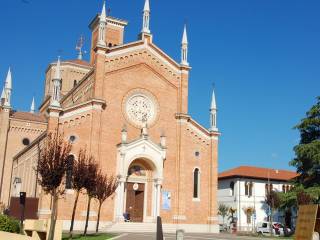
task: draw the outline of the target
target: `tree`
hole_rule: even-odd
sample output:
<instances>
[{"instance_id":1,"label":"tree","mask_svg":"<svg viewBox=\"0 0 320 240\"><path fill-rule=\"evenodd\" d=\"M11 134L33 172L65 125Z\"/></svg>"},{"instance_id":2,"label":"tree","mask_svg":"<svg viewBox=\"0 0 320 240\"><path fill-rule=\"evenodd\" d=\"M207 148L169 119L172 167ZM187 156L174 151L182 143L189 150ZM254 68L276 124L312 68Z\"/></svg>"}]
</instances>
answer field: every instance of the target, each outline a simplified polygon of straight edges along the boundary
<instances>
[{"instance_id":1,"label":"tree","mask_svg":"<svg viewBox=\"0 0 320 240\"><path fill-rule=\"evenodd\" d=\"M84 171L83 176L85 179L84 189L85 189L88 196L88 200L87 211L85 227L84 232L84 236L86 236L87 232L88 224L90 209L91 202L92 198L94 198L96 194L96 189L98 170L98 166L95 162L94 158L91 156L89 157L88 158L88 164L87 164L85 172Z\"/></svg>"},{"instance_id":2,"label":"tree","mask_svg":"<svg viewBox=\"0 0 320 240\"><path fill-rule=\"evenodd\" d=\"M113 176L108 177L107 175L104 175L100 170L97 176L96 183L95 197L98 201L99 202L98 213L96 228L96 233L98 233L100 217L101 207L105 200L111 196L115 191L117 189L118 183L117 178Z\"/></svg>"},{"instance_id":3,"label":"tree","mask_svg":"<svg viewBox=\"0 0 320 240\"><path fill-rule=\"evenodd\" d=\"M229 207L226 205L221 203L220 205L219 203L218 211L218 215L222 216L223 220L223 224L224 224L224 220L226 216L227 216L229 211Z\"/></svg>"},{"instance_id":4,"label":"tree","mask_svg":"<svg viewBox=\"0 0 320 240\"><path fill-rule=\"evenodd\" d=\"M67 161L71 151L71 144L64 141L62 136L57 133L49 133L45 139L44 144L40 152L40 156L36 168L38 179L39 184L42 188L46 194L50 194L52 198L52 202L51 217L49 233L48 239L53 240L57 216L57 205L59 197L64 194L64 188L62 184L67 168Z\"/></svg>"},{"instance_id":5,"label":"tree","mask_svg":"<svg viewBox=\"0 0 320 240\"><path fill-rule=\"evenodd\" d=\"M296 167L299 174L296 182L301 184L306 187L310 187L319 186L320 180L320 95L317 99L317 103L306 113L306 118L302 119L301 122L294 128L299 130L300 134L300 142L294 149L296 157L290 162L291 165Z\"/></svg>"},{"instance_id":6,"label":"tree","mask_svg":"<svg viewBox=\"0 0 320 240\"><path fill-rule=\"evenodd\" d=\"M268 212L269 218L270 232L272 236L273 234L272 228L273 212L280 207L281 203L280 198L277 192L276 192L272 190L270 191L271 190L267 191L265 202L268 206L269 208Z\"/></svg>"},{"instance_id":7,"label":"tree","mask_svg":"<svg viewBox=\"0 0 320 240\"><path fill-rule=\"evenodd\" d=\"M86 179L83 175L86 171L87 169L87 165L90 161L90 157L88 157L85 150L81 149L79 152L77 161L74 163L72 175L72 186L76 193L72 214L70 229L69 238L72 238L75 214L77 206L79 196L81 192L85 187L85 183Z\"/></svg>"}]
</instances>

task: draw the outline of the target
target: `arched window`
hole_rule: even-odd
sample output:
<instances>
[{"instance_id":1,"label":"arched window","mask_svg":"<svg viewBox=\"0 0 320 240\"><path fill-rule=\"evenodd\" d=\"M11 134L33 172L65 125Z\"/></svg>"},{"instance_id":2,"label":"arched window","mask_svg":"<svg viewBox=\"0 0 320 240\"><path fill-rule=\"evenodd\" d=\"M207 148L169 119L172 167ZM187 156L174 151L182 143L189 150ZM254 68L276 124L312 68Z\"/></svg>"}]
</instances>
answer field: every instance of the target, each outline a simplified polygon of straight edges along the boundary
<instances>
[{"instance_id":1,"label":"arched window","mask_svg":"<svg viewBox=\"0 0 320 240\"><path fill-rule=\"evenodd\" d=\"M234 196L234 183L233 180L230 184L231 196Z\"/></svg>"},{"instance_id":2,"label":"arched window","mask_svg":"<svg viewBox=\"0 0 320 240\"><path fill-rule=\"evenodd\" d=\"M73 85L74 88L77 84L77 80L74 80Z\"/></svg>"},{"instance_id":3,"label":"arched window","mask_svg":"<svg viewBox=\"0 0 320 240\"><path fill-rule=\"evenodd\" d=\"M245 185L245 195L249 197L253 196L252 195L253 183L251 182L246 182Z\"/></svg>"},{"instance_id":4,"label":"arched window","mask_svg":"<svg viewBox=\"0 0 320 240\"><path fill-rule=\"evenodd\" d=\"M193 198L199 198L199 194L200 180L200 172L198 168L197 167L194 171L193 176L194 174L193 178L194 182L193 180Z\"/></svg>"},{"instance_id":5,"label":"arched window","mask_svg":"<svg viewBox=\"0 0 320 240\"><path fill-rule=\"evenodd\" d=\"M72 178L73 172L74 160L74 156L72 155L70 155L67 160L67 164L66 177L66 189L72 189L73 185L72 187Z\"/></svg>"},{"instance_id":6,"label":"arched window","mask_svg":"<svg viewBox=\"0 0 320 240\"><path fill-rule=\"evenodd\" d=\"M146 176L146 170L140 166L138 165L133 165L133 166L129 168L128 172L128 176L132 176L130 175L137 176Z\"/></svg>"}]
</instances>

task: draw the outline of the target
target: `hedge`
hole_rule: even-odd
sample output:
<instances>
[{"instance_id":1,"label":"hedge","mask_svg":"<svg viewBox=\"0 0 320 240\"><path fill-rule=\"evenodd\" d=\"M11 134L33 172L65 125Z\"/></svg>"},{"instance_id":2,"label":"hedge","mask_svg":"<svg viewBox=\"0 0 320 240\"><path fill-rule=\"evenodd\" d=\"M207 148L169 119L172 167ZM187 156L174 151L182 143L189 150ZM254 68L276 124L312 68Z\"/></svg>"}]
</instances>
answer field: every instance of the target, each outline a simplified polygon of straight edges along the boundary
<instances>
[{"instance_id":1,"label":"hedge","mask_svg":"<svg viewBox=\"0 0 320 240\"><path fill-rule=\"evenodd\" d=\"M20 233L20 226L19 221L16 220L6 215L1 215L0 213L0 231L10 232L13 233Z\"/></svg>"}]
</instances>

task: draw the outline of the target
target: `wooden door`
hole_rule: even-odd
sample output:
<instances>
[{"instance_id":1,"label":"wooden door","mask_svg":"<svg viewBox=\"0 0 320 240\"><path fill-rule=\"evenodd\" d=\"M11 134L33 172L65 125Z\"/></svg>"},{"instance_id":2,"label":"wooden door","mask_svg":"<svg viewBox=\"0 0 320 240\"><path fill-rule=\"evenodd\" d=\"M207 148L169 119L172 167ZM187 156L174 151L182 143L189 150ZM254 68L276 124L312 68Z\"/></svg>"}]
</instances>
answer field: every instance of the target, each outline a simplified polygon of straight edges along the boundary
<instances>
[{"instance_id":1,"label":"wooden door","mask_svg":"<svg viewBox=\"0 0 320 240\"><path fill-rule=\"evenodd\" d=\"M134 188L134 183L127 183L127 191L126 208L126 212L129 213L131 222L143 222L143 218L144 200L144 184L138 183L138 187L135 191Z\"/></svg>"}]
</instances>

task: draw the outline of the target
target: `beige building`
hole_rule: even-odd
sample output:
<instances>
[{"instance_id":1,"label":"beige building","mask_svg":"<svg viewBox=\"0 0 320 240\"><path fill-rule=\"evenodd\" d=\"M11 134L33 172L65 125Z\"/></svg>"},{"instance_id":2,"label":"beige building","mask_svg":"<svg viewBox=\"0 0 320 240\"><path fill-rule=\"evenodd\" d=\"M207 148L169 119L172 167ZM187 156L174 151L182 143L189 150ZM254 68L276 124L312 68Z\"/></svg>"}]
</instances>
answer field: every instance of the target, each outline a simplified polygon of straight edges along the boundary
<instances>
[{"instance_id":1,"label":"beige building","mask_svg":"<svg viewBox=\"0 0 320 240\"><path fill-rule=\"evenodd\" d=\"M188 84L190 67L188 63L188 44L186 27L184 28L181 49L181 60L179 64L154 44L149 26L150 16L149 0L146 0L143 12L143 27L136 42L123 43L124 32L128 22L105 15L105 5L101 14L95 17L91 23L92 38L90 56L90 63L81 60L81 53L78 60L58 61L49 65L46 71L45 80L44 99L39 109L39 113L35 113L33 102L30 112L15 112L10 103L12 78L9 71L1 97L2 101L0 109L0 156L1 178L1 201L8 204L10 197L18 195L21 190L27 192L27 197L39 197L38 218L47 218L50 214L50 197L45 195L37 184L35 168L43 140L48 132L57 129L64 135L65 139L72 142L72 153L76 162L79 149L85 147L93 155L103 171L107 174L117 176L120 183L115 195L103 204L100 227L105 230L116 231L130 228L130 224L142 224L134 230L144 230L148 227L153 228L157 216L161 216L166 229L173 229L177 226L191 232L218 232L217 204L218 132L216 121L216 108L215 97L213 93L210 114L211 128L206 130L188 114ZM64 228L68 230L75 195L73 189L67 189L63 198L58 201L58 218L64 221ZM79 229L84 225L87 197L84 193L80 198L76 215L75 229ZM93 201L90 214L90 223L89 227L93 227L97 216L97 203ZM130 213L131 222L124 224L124 213ZM67 184L66 188L71 188L72 184Z\"/></svg>"}]
</instances>

